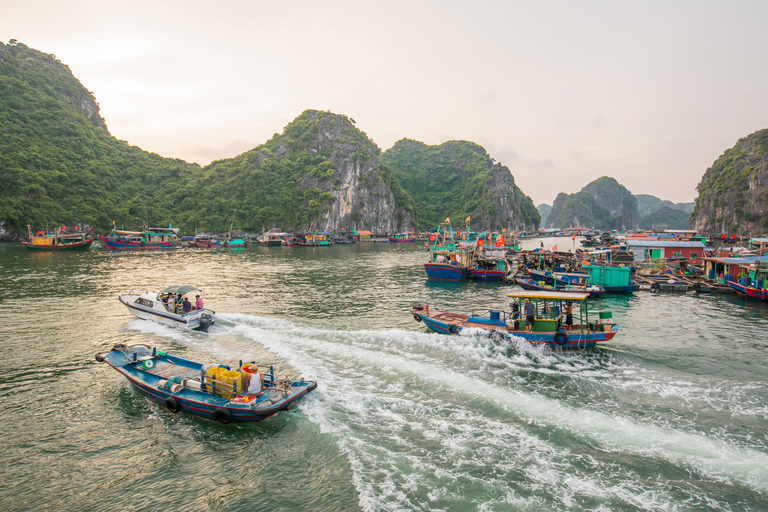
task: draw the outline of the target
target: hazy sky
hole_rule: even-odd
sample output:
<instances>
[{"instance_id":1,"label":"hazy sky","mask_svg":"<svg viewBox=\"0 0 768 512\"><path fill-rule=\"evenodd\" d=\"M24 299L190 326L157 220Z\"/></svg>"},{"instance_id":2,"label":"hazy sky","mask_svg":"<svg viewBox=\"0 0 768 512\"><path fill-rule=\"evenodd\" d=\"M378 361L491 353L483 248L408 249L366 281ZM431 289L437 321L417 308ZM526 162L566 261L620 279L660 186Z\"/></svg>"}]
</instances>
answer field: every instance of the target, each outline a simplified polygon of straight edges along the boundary
<instances>
[{"instance_id":1,"label":"hazy sky","mask_svg":"<svg viewBox=\"0 0 768 512\"><path fill-rule=\"evenodd\" d=\"M738 139L768 125L768 1L465 1L208 1L0 0L0 41L13 38L43 52L55 54L96 97L111 134L149 151L202 164L236 155L261 144L307 108L326 110L350 116L384 151L404 136L434 145L453 139L474 140L511 169L519 186L537 203L551 203L558 192L573 193L599 176L611 175L636 194L646 193L675 201L692 201L704 170Z\"/></svg>"}]
</instances>

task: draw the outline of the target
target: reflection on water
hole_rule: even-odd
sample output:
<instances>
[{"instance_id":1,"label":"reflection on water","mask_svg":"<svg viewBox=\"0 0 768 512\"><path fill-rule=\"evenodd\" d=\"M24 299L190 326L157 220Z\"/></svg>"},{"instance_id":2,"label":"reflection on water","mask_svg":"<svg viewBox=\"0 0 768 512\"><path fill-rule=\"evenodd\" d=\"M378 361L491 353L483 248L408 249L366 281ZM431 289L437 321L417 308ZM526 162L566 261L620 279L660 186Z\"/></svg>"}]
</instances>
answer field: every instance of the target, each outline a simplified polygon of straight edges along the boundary
<instances>
[{"instance_id":1,"label":"reflection on water","mask_svg":"<svg viewBox=\"0 0 768 512\"><path fill-rule=\"evenodd\" d=\"M614 340L595 350L563 353L530 346L522 341L500 345L481 335L444 336L429 333L407 313L412 304L428 304L463 312L508 306L510 286L496 283L426 282L421 265L427 257L422 247L368 243L324 248L254 247L241 250L179 250L160 253L27 253L19 246L0 246L0 322L4 327L0 393L6 413L0 420L10 442L5 451L9 471L0 492L22 509L37 507L42 499L52 509L156 509L471 510L595 510L728 510L761 509L768 495L768 416L765 354L768 313L764 305L730 297L639 293L604 297L590 303L593 310L609 308L621 328ZM95 363L93 355L118 343L148 343L196 360L219 362L256 359L279 366L281 374L318 380L319 387L295 408L258 425L226 426L168 411L145 400L110 368ZM181 331L133 318L115 298L124 290L144 291L182 283L196 284L220 319L210 334ZM25 482L48 481L44 489Z\"/></svg>"}]
</instances>

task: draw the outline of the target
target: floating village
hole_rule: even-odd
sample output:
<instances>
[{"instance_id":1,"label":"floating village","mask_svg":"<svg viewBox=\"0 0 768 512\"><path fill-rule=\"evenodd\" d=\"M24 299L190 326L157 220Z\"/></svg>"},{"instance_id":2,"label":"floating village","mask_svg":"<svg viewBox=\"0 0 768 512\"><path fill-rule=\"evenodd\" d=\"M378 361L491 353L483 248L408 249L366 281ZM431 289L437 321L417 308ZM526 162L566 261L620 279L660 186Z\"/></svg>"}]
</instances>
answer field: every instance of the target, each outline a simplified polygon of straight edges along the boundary
<instances>
[{"instance_id":1,"label":"floating village","mask_svg":"<svg viewBox=\"0 0 768 512\"><path fill-rule=\"evenodd\" d=\"M489 310L486 316L445 311L425 304L414 305L410 312L415 320L436 333L455 335L466 329L479 329L500 343L519 337L532 344L558 349L584 349L612 339L619 331L610 311L601 310L591 316L587 301L609 294L676 292L739 294L753 300L768 300L768 238L749 238L746 247L737 245L741 240L723 235L714 249L712 241L689 230L674 230L620 233L582 228L540 230L534 233L506 231L488 233L471 231L468 217L466 226L455 229L448 220L429 232L406 232L384 235L368 231L232 233L183 236L177 228L143 228L139 231L117 230L99 236L95 243L110 251L154 251L178 248L203 249L241 249L253 246L329 247L333 245L382 242L397 244L423 244L425 251L425 280L454 282L468 280L499 282L501 286L516 285L507 295L511 300L509 312ZM241 399L255 407L270 397L253 402L238 393L247 389L250 381L241 363L226 381L204 374L214 369L203 368L200 379L188 381L200 369L192 363L175 359L171 373L160 371L164 365L147 367L146 363L166 355L118 347L119 356L97 355L100 361L120 360L119 370L149 397L177 412L183 402L187 411L226 422L263 420L281 408L270 402L269 413L241 415ZM187 295L200 292L193 286L176 286L157 292L122 294L119 300L138 318L157 321L170 326L205 331L215 322L215 314L203 308L198 294L194 306ZM95 240L90 227L80 225L33 233L30 227L25 247L32 251L70 251L91 249ZM191 384L197 393L208 390L214 403L222 385L227 388L225 407L215 416L216 407L188 407L195 400L173 395ZM285 384L284 397L297 397L314 389L316 383L296 382ZM533 238L541 240L538 249L520 250L520 241ZM269 377L265 384L272 387L274 377ZM546 239L558 240L557 244L545 244ZM135 375L126 374L127 369L140 371ZM285 400L281 405L286 408L292 400Z\"/></svg>"}]
</instances>

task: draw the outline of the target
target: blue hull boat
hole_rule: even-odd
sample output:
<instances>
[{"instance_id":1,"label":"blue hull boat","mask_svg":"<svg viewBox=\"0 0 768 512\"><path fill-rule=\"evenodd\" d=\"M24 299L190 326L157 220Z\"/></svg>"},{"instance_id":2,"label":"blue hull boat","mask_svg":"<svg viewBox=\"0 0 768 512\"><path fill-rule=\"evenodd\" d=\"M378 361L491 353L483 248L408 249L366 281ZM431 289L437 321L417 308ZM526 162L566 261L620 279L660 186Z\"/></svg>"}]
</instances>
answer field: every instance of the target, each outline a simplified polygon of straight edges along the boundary
<instances>
[{"instance_id":1,"label":"blue hull boat","mask_svg":"<svg viewBox=\"0 0 768 512\"><path fill-rule=\"evenodd\" d=\"M243 371L232 370L224 366L211 366L170 355L144 344L128 345L118 344L110 352L97 354L96 360L108 364L128 379L133 386L147 398L165 407L173 413L184 412L223 423L255 422L264 420L287 408L293 402L316 388L318 383L312 381L277 379L271 366L251 364L240 365ZM243 384L244 379L259 378L259 373L250 374L246 371L255 367L263 370L264 385L261 391L252 395L246 394Z\"/></svg>"},{"instance_id":2,"label":"blue hull boat","mask_svg":"<svg viewBox=\"0 0 768 512\"><path fill-rule=\"evenodd\" d=\"M455 265L439 263L426 263L424 266L428 280L459 281L466 279L467 275L463 267Z\"/></svg>"},{"instance_id":3,"label":"blue hull boat","mask_svg":"<svg viewBox=\"0 0 768 512\"><path fill-rule=\"evenodd\" d=\"M600 312L599 319L590 320L587 305L588 293L552 291L531 291L522 293L511 293L506 296L515 299L512 314L491 310L489 316L469 315L454 313L419 305L412 308L411 313L417 322L422 322L432 331L443 334L456 335L467 329L486 331L490 337L500 342L521 338L534 345L563 349L582 349L592 347L598 343L610 340L617 334L619 326L612 321L612 314L606 311ZM518 313L525 310L523 300L529 301L535 304L535 317L530 332L526 327L526 317L519 318ZM574 305L578 314L572 314L570 325L566 313Z\"/></svg>"}]
</instances>

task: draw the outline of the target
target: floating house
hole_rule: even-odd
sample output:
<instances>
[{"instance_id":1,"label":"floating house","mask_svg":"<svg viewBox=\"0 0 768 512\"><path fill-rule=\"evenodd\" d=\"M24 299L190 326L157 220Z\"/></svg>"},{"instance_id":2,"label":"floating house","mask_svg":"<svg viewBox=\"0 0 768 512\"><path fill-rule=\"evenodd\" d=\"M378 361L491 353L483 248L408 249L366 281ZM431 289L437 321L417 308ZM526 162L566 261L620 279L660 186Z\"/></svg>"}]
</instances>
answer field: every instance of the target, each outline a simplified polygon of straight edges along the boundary
<instances>
[{"instance_id":1,"label":"floating house","mask_svg":"<svg viewBox=\"0 0 768 512\"><path fill-rule=\"evenodd\" d=\"M746 277L746 284L755 287L765 288L768 281L768 256L744 256L742 257L708 257L704 258L704 274L710 279L717 280L724 283L728 281L739 282Z\"/></svg>"},{"instance_id":2,"label":"floating house","mask_svg":"<svg viewBox=\"0 0 768 512\"><path fill-rule=\"evenodd\" d=\"M644 261L670 258L675 257L682 257L689 258L690 262L694 264L701 264L704 257L712 255L712 249L705 246L702 242L669 240L633 239L631 240L625 240L628 249L635 253L635 261Z\"/></svg>"}]
</instances>

